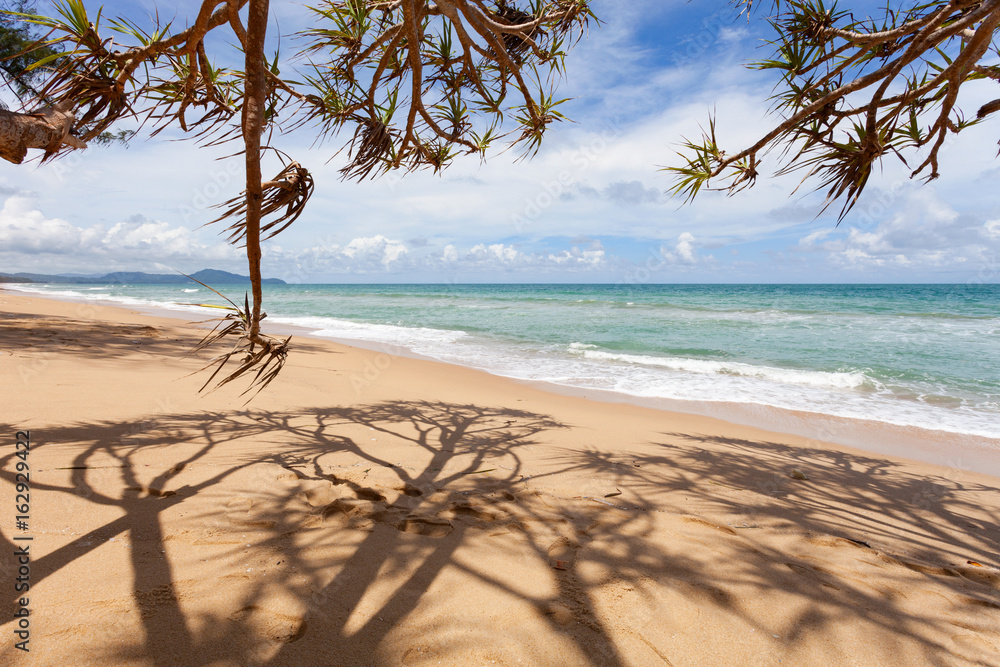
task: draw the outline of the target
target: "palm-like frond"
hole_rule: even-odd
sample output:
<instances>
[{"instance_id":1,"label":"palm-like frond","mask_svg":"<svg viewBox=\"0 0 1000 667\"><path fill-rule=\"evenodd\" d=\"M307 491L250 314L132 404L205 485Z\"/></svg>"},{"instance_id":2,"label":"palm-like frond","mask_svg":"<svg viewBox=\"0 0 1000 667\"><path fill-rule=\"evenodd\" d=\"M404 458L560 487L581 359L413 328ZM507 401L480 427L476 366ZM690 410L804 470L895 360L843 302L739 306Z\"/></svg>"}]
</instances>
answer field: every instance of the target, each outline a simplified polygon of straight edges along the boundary
<instances>
[{"instance_id":1,"label":"palm-like frond","mask_svg":"<svg viewBox=\"0 0 1000 667\"><path fill-rule=\"evenodd\" d=\"M251 393L248 402L271 383L281 371L287 359L291 336L282 341L258 333L254 341L251 336L252 313L248 297L243 307L238 306L215 289L191 276L186 276L224 299L230 306L220 306L229 311L224 317L207 321L216 323L215 327L191 350L190 355L200 352L224 340L235 338L232 347L227 351L213 358L195 373L214 369L198 391L204 391L232 360L236 362L236 367L226 374L211 388L210 392L244 376L254 373L250 384L240 395ZM262 314L261 319L267 316Z\"/></svg>"},{"instance_id":2,"label":"palm-like frond","mask_svg":"<svg viewBox=\"0 0 1000 667\"><path fill-rule=\"evenodd\" d=\"M295 161L290 161L272 181L263 183L264 197L261 207L261 218L280 212L279 216L261 227L262 240L268 239L283 231L299 218L314 191L314 181L308 170ZM215 207L226 209L219 217L207 224L212 224L230 219L237 219L224 231L229 232L229 242L235 244L245 239L247 203L246 191L237 196Z\"/></svg>"},{"instance_id":3,"label":"palm-like frond","mask_svg":"<svg viewBox=\"0 0 1000 667\"><path fill-rule=\"evenodd\" d=\"M727 155L710 139L683 143L679 164L664 168L676 176L672 192L689 203L713 179L727 180L730 193L753 184L759 156L773 150L780 155L776 175L804 169L806 181L827 192L823 211L835 201L844 202L837 220L842 221L864 192L874 169L892 154L910 169L903 151L927 151L910 176L938 177L938 157L948 138L1000 111L1000 100L979 107L974 117L967 117L958 106L962 85L978 79L1000 80L995 38L1000 30L1000 5L986 2L959 3L918 1L896 9L886 5L880 19L856 19L852 12L839 9L835 0L772 0L777 15L768 20L777 37L770 41L774 55L750 67L780 72L771 110L781 118L749 148ZM738 9L749 12L755 5L754 0L733 0Z\"/></svg>"}]
</instances>

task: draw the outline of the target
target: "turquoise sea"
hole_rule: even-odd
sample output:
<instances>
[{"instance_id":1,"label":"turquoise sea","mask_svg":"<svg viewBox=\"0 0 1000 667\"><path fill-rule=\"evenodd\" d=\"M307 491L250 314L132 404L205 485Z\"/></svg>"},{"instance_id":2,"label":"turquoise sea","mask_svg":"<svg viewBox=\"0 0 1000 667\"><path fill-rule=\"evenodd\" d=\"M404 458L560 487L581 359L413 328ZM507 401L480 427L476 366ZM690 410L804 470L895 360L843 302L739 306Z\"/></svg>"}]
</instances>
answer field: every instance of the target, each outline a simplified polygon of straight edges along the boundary
<instances>
[{"instance_id":1,"label":"turquoise sea","mask_svg":"<svg viewBox=\"0 0 1000 667\"><path fill-rule=\"evenodd\" d=\"M1000 439L1000 285L447 285L290 285L265 287L265 306L269 322L303 327L316 337L365 342L368 346L398 352L410 352L515 378L548 382L588 390L601 389L628 397L745 406L812 413ZM221 302L212 292L194 284L190 287L39 285L10 287L64 298L218 314L189 304ZM242 302L244 288L222 288L229 297Z\"/></svg>"}]
</instances>

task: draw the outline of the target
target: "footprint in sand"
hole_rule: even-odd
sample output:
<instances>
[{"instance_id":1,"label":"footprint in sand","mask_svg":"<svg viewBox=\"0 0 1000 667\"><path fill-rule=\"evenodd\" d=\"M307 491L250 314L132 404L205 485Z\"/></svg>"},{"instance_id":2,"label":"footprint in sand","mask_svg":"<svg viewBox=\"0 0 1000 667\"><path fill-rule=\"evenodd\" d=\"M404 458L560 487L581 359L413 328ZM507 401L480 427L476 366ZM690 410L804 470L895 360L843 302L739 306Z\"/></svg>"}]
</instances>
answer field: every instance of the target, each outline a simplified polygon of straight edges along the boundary
<instances>
[{"instance_id":1,"label":"footprint in sand","mask_svg":"<svg viewBox=\"0 0 1000 667\"><path fill-rule=\"evenodd\" d=\"M577 554L580 546L567 538L561 537L551 544L547 550L548 560L551 567L558 570L571 570L575 563Z\"/></svg>"},{"instance_id":2,"label":"footprint in sand","mask_svg":"<svg viewBox=\"0 0 1000 667\"><path fill-rule=\"evenodd\" d=\"M549 603L543 608L543 612L546 616L550 616L554 622L561 626L567 626L575 620L575 616L570 608L564 604L558 603Z\"/></svg>"},{"instance_id":3,"label":"footprint in sand","mask_svg":"<svg viewBox=\"0 0 1000 667\"><path fill-rule=\"evenodd\" d=\"M371 488L359 488L354 491L356 495L359 499L377 502L386 502L386 497L380 492Z\"/></svg>"},{"instance_id":4,"label":"footprint in sand","mask_svg":"<svg viewBox=\"0 0 1000 667\"><path fill-rule=\"evenodd\" d=\"M410 516L397 523L395 527L399 530L403 532L435 537L443 537L449 534L454 530L454 526L448 521L426 517L414 516Z\"/></svg>"},{"instance_id":5,"label":"footprint in sand","mask_svg":"<svg viewBox=\"0 0 1000 667\"><path fill-rule=\"evenodd\" d=\"M325 480L309 480L300 482L300 490L299 497L312 507L325 507L339 499L343 496L343 492L332 483Z\"/></svg>"},{"instance_id":6,"label":"footprint in sand","mask_svg":"<svg viewBox=\"0 0 1000 667\"><path fill-rule=\"evenodd\" d=\"M404 495L411 497L419 497L423 495L423 491L418 488L412 484L406 483L401 490Z\"/></svg>"},{"instance_id":7,"label":"footprint in sand","mask_svg":"<svg viewBox=\"0 0 1000 667\"><path fill-rule=\"evenodd\" d=\"M495 523L499 517L496 513L486 508L478 506L468 501L463 501L452 504L450 511L455 517L460 516L469 517L485 523Z\"/></svg>"},{"instance_id":8,"label":"footprint in sand","mask_svg":"<svg viewBox=\"0 0 1000 667\"><path fill-rule=\"evenodd\" d=\"M233 511L249 511L253 505L253 499L248 497L237 497L230 499L227 503L227 508Z\"/></svg>"},{"instance_id":9,"label":"footprint in sand","mask_svg":"<svg viewBox=\"0 0 1000 667\"><path fill-rule=\"evenodd\" d=\"M453 524L447 520L413 514L408 514L408 510L399 507L385 506L383 502L359 498L355 499L344 499L336 500L322 510L322 517L327 518L333 515L343 514L349 517L363 517L376 523L390 526L402 532L434 537L443 537L451 533L454 529Z\"/></svg>"},{"instance_id":10,"label":"footprint in sand","mask_svg":"<svg viewBox=\"0 0 1000 667\"><path fill-rule=\"evenodd\" d=\"M379 512L372 501L353 498L341 498L335 500L323 508L320 514L325 518L338 513L346 515L359 515L372 517Z\"/></svg>"},{"instance_id":11,"label":"footprint in sand","mask_svg":"<svg viewBox=\"0 0 1000 667\"><path fill-rule=\"evenodd\" d=\"M302 638L307 630L307 624L302 614L296 612L275 610L255 605L248 605L231 615L230 620L249 626L255 633L272 641L280 643L292 643Z\"/></svg>"}]
</instances>

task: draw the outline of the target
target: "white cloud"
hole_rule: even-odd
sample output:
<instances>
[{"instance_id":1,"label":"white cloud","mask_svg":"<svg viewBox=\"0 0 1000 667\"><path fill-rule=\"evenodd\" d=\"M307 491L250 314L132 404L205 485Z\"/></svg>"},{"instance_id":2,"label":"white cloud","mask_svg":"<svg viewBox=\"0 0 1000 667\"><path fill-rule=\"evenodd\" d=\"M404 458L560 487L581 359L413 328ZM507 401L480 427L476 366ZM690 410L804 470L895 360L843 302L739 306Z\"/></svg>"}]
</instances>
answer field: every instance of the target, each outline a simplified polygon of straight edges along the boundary
<instances>
[{"instance_id":1,"label":"white cloud","mask_svg":"<svg viewBox=\"0 0 1000 667\"><path fill-rule=\"evenodd\" d=\"M32 200L19 196L12 196L7 198L0 212L0 243L6 252L19 252L29 254L47 253L60 254L78 252L82 246L91 244L103 231L95 227L81 229L60 218L46 218L42 212L32 207Z\"/></svg>"},{"instance_id":2,"label":"white cloud","mask_svg":"<svg viewBox=\"0 0 1000 667\"><path fill-rule=\"evenodd\" d=\"M990 238L995 239L1000 239L1000 219L996 220L992 220L984 223L984 228L986 233Z\"/></svg>"},{"instance_id":3,"label":"white cloud","mask_svg":"<svg viewBox=\"0 0 1000 667\"><path fill-rule=\"evenodd\" d=\"M409 253L404 242L396 240L391 240L382 235L377 235L372 237L364 237L352 239L341 251L343 255L360 263L369 264L377 263L387 268L393 263L397 261L404 255Z\"/></svg>"},{"instance_id":4,"label":"white cloud","mask_svg":"<svg viewBox=\"0 0 1000 667\"><path fill-rule=\"evenodd\" d=\"M679 237L675 249L678 256L684 263L695 263L697 259L695 255L693 244L695 240L694 236L688 232L684 232Z\"/></svg>"},{"instance_id":5,"label":"white cloud","mask_svg":"<svg viewBox=\"0 0 1000 667\"><path fill-rule=\"evenodd\" d=\"M21 271L60 272L68 270L86 270L151 269L155 262L176 261L186 268L204 268L206 262L239 260L243 252L222 242L211 245L201 244L190 229L137 215L125 221L116 222L108 228L99 224L81 227L61 218L50 218L37 208L32 198L15 195L6 199L0 212L0 246L9 270Z\"/></svg>"},{"instance_id":6,"label":"white cloud","mask_svg":"<svg viewBox=\"0 0 1000 667\"><path fill-rule=\"evenodd\" d=\"M464 248L456 243L443 244L430 240L414 248L406 249L401 241L380 234L372 237L357 238L343 246L326 240L300 250L269 244L265 247L265 265L275 267L295 266L293 270L277 269L277 275L293 282L310 282L355 274L374 276L407 275L441 276L443 272L472 272L480 275L516 273L547 272L556 270L583 271L609 270L611 266L601 240L588 240L588 245L573 244L568 248L529 252L508 243L478 243Z\"/></svg>"},{"instance_id":7,"label":"white cloud","mask_svg":"<svg viewBox=\"0 0 1000 667\"><path fill-rule=\"evenodd\" d=\"M904 207L876 224L865 227L853 227L845 231L819 230L800 239L793 251L823 253L831 265L849 269L870 269L887 268L929 271L965 269L970 261L986 261L990 255L1000 249L1000 220L981 223L968 214L961 214L941 199L933 188L925 187L908 194Z\"/></svg>"},{"instance_id":8,"label":"white cloud","mask_svg":"<svg viewBox=\"0 0 1000 667\"><path fill-rule=\"evenodd\" d=\"M697 253L696 248L698 242L694 235L689 232L683 232L677 238L677 242L672 248L665 245L661 247L660 252L661 257L670 264L689 265L697 264L702 259Z\"/></svg>"},{"instance_id":9,"label":"white cloud","mask_svg":"<svg viewBox=\"0 0 1000 667\"><path fill-rule=\"evenodd\" d=\"M827 228L818 230L799 240L799 249L806 250L815 249L820 242L827 238L830 234L834 232L834 228Z\"/></svg>"}]
</instances>

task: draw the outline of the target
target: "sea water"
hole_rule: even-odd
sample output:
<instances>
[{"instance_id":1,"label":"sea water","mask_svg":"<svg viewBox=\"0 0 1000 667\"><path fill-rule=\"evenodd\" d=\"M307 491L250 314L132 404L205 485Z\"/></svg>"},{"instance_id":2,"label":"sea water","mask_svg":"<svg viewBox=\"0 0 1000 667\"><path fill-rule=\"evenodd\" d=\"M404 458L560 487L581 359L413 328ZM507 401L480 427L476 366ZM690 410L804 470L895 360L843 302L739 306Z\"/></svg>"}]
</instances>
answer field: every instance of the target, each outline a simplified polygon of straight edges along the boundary
<instances>
[{"instance_id":1,"label":"sea water","mask_svg":"<svg viewBox=\"0 0 1000 667\"><path fill-rule=\"evenodd\" d=\"M266 322L303 327L313 336L360 342L392 352L413 353L510 377L614 394L623 399L659 399L700 406L739 405L887 424L992 439L1000 439L1000 285L286 285L265 287ZM174 309L215 317L219 312L192 304L224 302L208 289L192 286L141 286L17 285L10 288L65 298ZM242 304L246 288L222 286L219 291Z\"/></svg>"}]
</instances>

